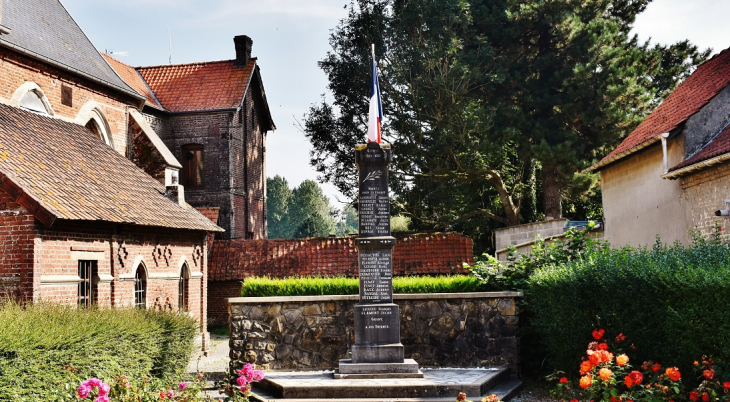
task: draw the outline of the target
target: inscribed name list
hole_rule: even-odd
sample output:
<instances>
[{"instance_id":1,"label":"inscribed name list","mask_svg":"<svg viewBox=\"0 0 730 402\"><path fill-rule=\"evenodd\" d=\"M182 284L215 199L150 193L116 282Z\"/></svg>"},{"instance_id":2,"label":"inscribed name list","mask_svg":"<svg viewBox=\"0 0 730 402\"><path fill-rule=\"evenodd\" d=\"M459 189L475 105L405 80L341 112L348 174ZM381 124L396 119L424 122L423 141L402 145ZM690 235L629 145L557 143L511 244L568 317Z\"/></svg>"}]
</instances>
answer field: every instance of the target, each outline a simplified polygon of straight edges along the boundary
<instances>
[{"instance_id":1,"label":"inscribed name list","mask_svg":"<svg viewBox=\"0 0 730 402\"><path fill-rule=\"evenodd\" d=\"M359 232L361 237L386 236L390 236L390 209L387 186L387 177L382 170L375 170L371 171L365 178L361 184L359 202Z\"/></svg>"},{"instance_id":2,"label":"inscribed name list","mask_svg":"<svg viewBox=\"0 0 730 402\"><path fill-rule=\"evenodd\" d=\"M360 299L361 303L368 304L392 302L392 251L389 249L383 250L367 249L361 251L359 255L360 263L359 275L360 279Z\"/></svg>"}]
</instances>

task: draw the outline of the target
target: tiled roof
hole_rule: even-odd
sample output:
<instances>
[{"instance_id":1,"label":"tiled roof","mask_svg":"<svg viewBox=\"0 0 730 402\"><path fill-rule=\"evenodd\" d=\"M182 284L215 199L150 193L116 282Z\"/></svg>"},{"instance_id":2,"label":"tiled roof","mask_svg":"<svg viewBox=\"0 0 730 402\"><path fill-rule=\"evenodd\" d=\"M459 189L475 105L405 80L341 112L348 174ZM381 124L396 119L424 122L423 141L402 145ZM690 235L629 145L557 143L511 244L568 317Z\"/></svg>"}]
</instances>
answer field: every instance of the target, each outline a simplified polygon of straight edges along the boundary
<instances>
[{"instance_id":1,"label":"tiled roof","mask_svg":"<svg viewBox=\"0 0 730 402\"><path fill-rule=\"evenodd\" d=\"M235 60L145 67L138 67L137 69L163 107L173 112L181 112L222 109L237 108L246 92L256 65L256 60L252 58L245 67L235 67Z\"/></svg>"},{"instance_id":2,"label":"tiled roof","mask_svg":"<svg viewBox=\"0 0 730 402\"><path fill-rule=\"evenodd\" d=\"M644 144L656 139L661 134L670 132L696 113L722 90L730 84L730 50L727 49L701 65L683 82L615 149L598 163L589 169L595 169L614 161L639 149Z\"/></svg>"},{"instance_id":3,"label":"tiled roof","mask_svg":"<svg viewBox=\"0 0 730 402\"><path fill-rule=\"evenodd\" d=\"M92 80L135 97L141 97L121 79L105 61L73 19L58 0L1 0L2 4L2 24L10 29L10 33L0 35L0 45Z\"/></svg>"},{"instance_id":4,"label":"tiled roof","mask_svg":"<svg viewBox=\"0 0 730 402\"><path fill-rule=\"evenodd\" d=\"M165 187L118 153L95 138L91 132L82 126L0 104L0 186L13 195L42 222L49 224L56 219L115 222L150 226L207 231L223 231L189 205L184 207L164 197Z\"/></svg>"},{"instance_id":5,"label":"tiled roof","mask_svg":"<svg viewBox=\"0 0 730 402\"><path fill-rule=\"evenodd\" d=\"M730 152L730 125L722 130L716 137L711 140L701 149L696 153L677 165L668 170L671 172L678 170L683 168Z\"/></svg>"},{"instance_id":6,"label":"tiled roof","mask_svg":"<svg viewBox=\"0 0 730 402\"><path fill-rule=\"evenodd\" d=\"M134 67L128 65L118 60L107 54L102 53L103 57L120 77L137 92L146 98L146 105L154 107L158 109L164 109L160 104L150 89Z\"/></svg>"}]
</instances>

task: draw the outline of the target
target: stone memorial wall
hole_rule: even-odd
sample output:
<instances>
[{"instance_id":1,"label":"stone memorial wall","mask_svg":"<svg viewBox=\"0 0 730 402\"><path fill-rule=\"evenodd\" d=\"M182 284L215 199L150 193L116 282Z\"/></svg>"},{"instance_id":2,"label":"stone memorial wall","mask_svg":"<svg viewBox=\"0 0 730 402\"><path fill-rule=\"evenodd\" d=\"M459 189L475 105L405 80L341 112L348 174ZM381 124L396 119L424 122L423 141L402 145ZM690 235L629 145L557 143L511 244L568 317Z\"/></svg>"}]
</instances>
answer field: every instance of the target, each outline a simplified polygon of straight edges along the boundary
<instances>
[{"instance_id":1,"label":"stone memorial wall","mask_svg":"<svg viewBox=\"0 0 730 402\"><path fill-rule=\"evenodd\" d=\"M339 359L345 358L354 341L353 309L359 300L358 296L302 296L292 297L229 298L230 322L231 370L238 370L247 362L255 363L274 370L317 370L337 368ZM523 296L518 292L485 292L457 294L395 294L394 301L400 309L400 338L405 350L405 357L415 359L421 367L471 367L508 365L516 375L519 363L518 312L515 300ZM376 306L374 311L365 310L363 325L386 325L391 316L385 312L378 311Z\"/></svg>"}]
</instances>

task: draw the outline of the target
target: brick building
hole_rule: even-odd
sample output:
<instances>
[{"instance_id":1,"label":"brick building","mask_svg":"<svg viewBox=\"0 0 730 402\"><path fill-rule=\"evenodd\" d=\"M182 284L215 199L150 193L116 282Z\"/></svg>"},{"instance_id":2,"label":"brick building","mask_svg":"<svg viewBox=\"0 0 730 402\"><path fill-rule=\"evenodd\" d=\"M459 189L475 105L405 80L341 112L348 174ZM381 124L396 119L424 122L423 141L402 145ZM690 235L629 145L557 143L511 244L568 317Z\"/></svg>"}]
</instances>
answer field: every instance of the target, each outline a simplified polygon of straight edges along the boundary
<instances>
[{"instance_id":1,"label":"brick building","mask_svg":"<svg viewBox=\"0 0 730 402\"><path fill-rule=\"evenodd\" d=\"M173 181L182 166L155 133L139 111L146 99L121 79L92 45L58 0L0 0L0 297L11 297L25 302L45 300L71 305L130 306L186 311L200 321L203 332L206 324L207 251L209 234L223 231L184 200L184 189Z\"/></svg>"},{"instance_id":2,"label":"brick building","mask_svg":"<svg viewBox=\"0 0 730 402\"><path fill-rule=\"evenodd\" d=\"M591 167L588 171L600 171L605 222L605 239L616 245L652 245L657 235L665 242L691 242L691 230L706 235L713 234L715 225L727 227L727 215L716 217L716 211L728 211L730 205L724 201L730 199L730 84L730 50L726 49L698 67L696 71L683 82L610 154Z\"/></svg>"},{"instance_id":3,"label":"brick building","mask_svg":"<svg viewBox=\"0 0 730 402\"><path fill-rule=\"evenodd\" d=\"M268 107L257 59L251 56L252 40L246 36L235 36L234 41L236 58L231 60L133 68L104 54L108 62L127 83L146 98L142 113L147 123L161 138L177 159L183 162L179 181L185 186L187 201L194 207L219 207L218 224L226 230L220 237L228 239L266 239L266 191L265 148L267 132L275 128Z\"/></svg>"}]
</instances>

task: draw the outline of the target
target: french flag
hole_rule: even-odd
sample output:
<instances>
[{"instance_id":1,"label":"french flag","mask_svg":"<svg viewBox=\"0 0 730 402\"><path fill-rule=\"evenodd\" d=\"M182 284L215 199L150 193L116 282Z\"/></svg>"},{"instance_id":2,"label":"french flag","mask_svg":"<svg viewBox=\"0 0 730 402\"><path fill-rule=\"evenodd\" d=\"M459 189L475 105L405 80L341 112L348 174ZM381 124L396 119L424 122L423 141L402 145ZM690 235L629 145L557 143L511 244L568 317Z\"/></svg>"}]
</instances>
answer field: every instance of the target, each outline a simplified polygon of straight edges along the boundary
<instances>
[{"instance_id":1,"label":"french flag","mask_svg":"<svg viewBox=\"0 0 730 402\"><path fill-rule=\"evenodd\" d=\"M372 78L369 111L368 129L367 134L368 142L374 142L381 143L381 123L383 118L382 107L375 58L374 44L372 50Z\"/></svg>"}]
</instances>

